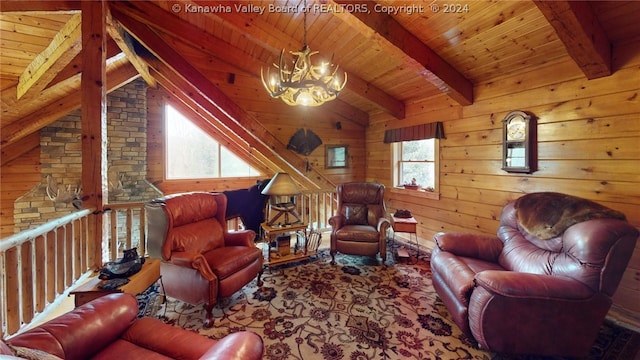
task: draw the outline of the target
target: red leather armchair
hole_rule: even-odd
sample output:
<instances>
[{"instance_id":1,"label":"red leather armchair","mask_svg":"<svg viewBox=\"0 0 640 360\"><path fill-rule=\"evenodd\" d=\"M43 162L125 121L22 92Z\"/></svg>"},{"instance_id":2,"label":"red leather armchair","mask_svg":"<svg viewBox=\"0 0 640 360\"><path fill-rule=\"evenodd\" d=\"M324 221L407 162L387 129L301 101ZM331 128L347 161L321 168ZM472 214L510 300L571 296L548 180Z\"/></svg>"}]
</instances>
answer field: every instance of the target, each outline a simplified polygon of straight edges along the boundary
<instances>
[{"instance_id":1,"label":"red leather armchair","mask_svg":"<svg viewBox=\"0 0 640 360\"><path fill-rule=\"evenodd\" d=\"M329 223L332 227L330 239L330 253L332 258L331 263L335 265L335 254L339 251L344 254L374 256L379 253L384 264L386 260L386 234L390 224L386 216L386 209L384 201L384 185L375 183L354 182L337 185L337 214L329 219Z\"/></svg>"},{"instance_id":2,"label":"red leather armchair","mask_svg":"<svg viewBox=\"0 0 640 360\"><path fill-rule=\"evenodd\" d=\"M205 327L211 327L213 323L212 309L219 299L231 296L257 276L258 285L262 286L263 258L261 250L254 245L255 232L251 230L229 232L226 223L226 196L221 193L194 192L177 194L154 200L146 205L148 251L150 256L163 259L161 266L161 273L166 295L193 304L205 303L206 312Z\"/></svg>"},{"instance_id":3,"label":"red leather armchair","mask_svg":"<svg viewBox=\"0 0 640 360\"><path fill-rule=\"evenodd\" d=\"M101 297L32 329L0 342L0 358L11 357L18 354L13 351L28 352L33 355L48 355L37 358L50 358L50 355L69 360L102 359L193 359L258 360L262 358L264 348L262 337L252 332L244 331L231 334L220 340L214 340L152 318L137 319L138 305L134 296L124 293L117 293ZM37 351L46 353L33 354Z\"/></svg>"},{"instance_id":4,"label":"red leather armchair","mask_svg":"<svg viewBox=\"0 0 640 360\"><path fill-rule=\"evenodd\" d=\"M545 240L526 232L518 218L515 202L511 202L503 208L497 237L458 233L440 233L435 235L436 246L431 257L434 287L457 325L466 334L476 339L481 348L501 353L581 357L587 355L597 336L600 327L612 303L611 299L620 281L635 246L639 231L624 220L609 218L590 219L571 225L558 235Z\"/></svg>"}]
</instances>

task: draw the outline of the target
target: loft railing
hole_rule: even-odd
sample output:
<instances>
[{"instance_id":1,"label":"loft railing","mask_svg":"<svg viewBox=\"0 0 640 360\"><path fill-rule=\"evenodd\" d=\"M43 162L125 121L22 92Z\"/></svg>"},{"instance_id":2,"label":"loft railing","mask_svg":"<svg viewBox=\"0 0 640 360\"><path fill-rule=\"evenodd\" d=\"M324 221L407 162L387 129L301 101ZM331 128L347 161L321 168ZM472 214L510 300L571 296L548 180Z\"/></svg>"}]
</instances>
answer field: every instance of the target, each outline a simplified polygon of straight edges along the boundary
<instances>
[{"instance_id":1,"label":"loft railing","mask_svg":"<svg viewBox=\"0 0 640 360\"><path fill-rule=\"evenodd\" d=\"M82 210L0 240L0 265L2 269L0 288L0 336L15 334L24 325L32 321L35 315L44 311L46 306L51 303L87 271L89 266L94 263L95 245L91 238L90 229L96 227L90 210Z\"/></svg>"},{"instance_id":2,"label":"loft railing","mask_svg":"<svg viewBox=\"0 0 640 360\"><path fill-rule=\"evenodd\" d=\"M102 259L96 261L95 257L96 251L95 242L90 240L96 225L92 210L82 210L0 240L0 264L2 271L0 278L0 336L13 335L34 319L36 315L41 313L79 279L89 271L94 271L91 264L102 263L116 259L122 255L122 250L137 247L139 255L147 255L145 232L145 211L143 202L106 204L103 218ZM295 202L300 219L313 228L321 231L329 228L328 219L334 214L336 207L335 189L330 190L306 191L296 196ZM241 222L236 218L228 221L228 227L232 230L241 228Z\"/></svg>"}]
</instances>

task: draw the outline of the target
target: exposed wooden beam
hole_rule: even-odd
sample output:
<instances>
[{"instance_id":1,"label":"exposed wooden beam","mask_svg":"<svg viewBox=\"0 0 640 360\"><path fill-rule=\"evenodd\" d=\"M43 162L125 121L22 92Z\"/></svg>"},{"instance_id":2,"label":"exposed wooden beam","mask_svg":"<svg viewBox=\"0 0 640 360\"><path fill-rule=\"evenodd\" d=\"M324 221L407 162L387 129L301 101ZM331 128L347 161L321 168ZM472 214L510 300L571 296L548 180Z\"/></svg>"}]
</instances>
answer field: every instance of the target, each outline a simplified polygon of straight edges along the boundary
<instances>
[{"instance_id":1,"label":"exposed wooden beam","mask_svg":"<svg viewBox=\"0 0 640 360\"><path fill-rule=\"evenodd\" d=\"M566 49L571 57L581 69L588 79L593 79L612 75L611 58L611 44L607 36L588 2L584 1L541 1L535 0L535 4L553 27L560 40L564 43Z\"/></svg>"},{"instance_id":2,"label":"exposed wooden beam","mask_svg":"<svg viewBox=\"0 0 640 360\"><path fill-rule=\"evenodd\" d=\"M3 127L0 132L0 145L2 149L6 146L11 144L40 129L56 121L63 116L75 110L79 109L81 105L82 93L79 86L77 91L44 105L37 110ZM140 76L131 64L127 63L126 65L119 67L115 67L108 72L107 79L107 87L109 92L118 88L125 84L130 82ZM81 77L78 73L77 77Z\"/></svg>"},{"instance_id":3,"label":"exposed wooden beam","mask_svg":"<svg viewBox=\"0 0 640 360\"><path fill-rule=\"evenodd\" d=\"M107 135L106 62L106 45L108 35L106 29L106 2L102 0L82 2L82 47L83 71L81 75L81 91L82 95L81 118L82 176L82 199L84 207L93 208L100 215L108 198L107 181ZM102 223L103 215L95 216L95 227L90 227L89 242L93 252L89 250L90 258L94 262L88 264L90 268L98 269L102 264Z\"/></svg>"},{"instance_id":4,"label":"exposed wooden beam","mask_svg":"<svg viewBox=\"0 0 640 360\"><path fill-rule=\"evenodd\" d=\"M284 168L293 176L304 180L309 185L308 189L332 187L334 185L320 173L312 168L313 176L311 177L304 173L307 165L306 161L291 151L251 115L242 109L223 93L205 76L182 56L170 47L154 32L147 26L112 8L112 13L115 19L119 21L125 29L135 37L160 60L151 65L162 69L158 72L166 76L170 76L174 83L213 117L222 123L231 131L237 132L247 143L256 148L264 154L280 160Z\"/></svg>"},{"instance_id":5,"label":"exposed wooden beam","mask_svg":"<svg viewBox=\"0 0 640 360\"><path fill-rule=\"evenodd\" d=\"M118 2L111 5L135 19L178 39L214 56L218 53L224 53L226 58L230 56L237 60L233 65L258 78L262 67L268 66L235 46L215 37L198 27L170 13L150 2ZM358 95L379 106L384 110L399 118L404 118L404 103L392 97L369 83L365 86L360 85L365 82L354 74L348 73L350 79L347 83L347 90L352 91ZM258 46L264 47L275 55L279 54L284 44L293 42L290 36L283 33L279 36L284 39L279 43L279 47L267 45L271 37L259 29L244 26L243 20L253 24L257 21L263 23L259 16L255 17L251 14L241 13L243 14L215 14L228 22L233 23L241 32L248 32L256 42ZM347 119L364 126L368 126L368 114L338 99L331 102L324 104L323 108L336 113ZM265 25L269 27L271 33L278 31L271 26ZM349 85L353 78L353 83L358 85ZM190 34L186 38L184 34Z\"/></svg>"},{"instance_id":6,"label":"exposed wooden beam","mask_svg":"<svg viewBox=\"0 0 640 360\"><path fill-rule=\"evenodd\" d=\"M81 14L74 14L53 38L50 44L39 54L34 59L26 68L21 75L17 87L17 98L21 98L29 91L36 93L45 88L56 75L60 71L70 63L76 55L80 53L81 49Z\"/></svg>"},{"instance_id":7,"label":"exposed wooden beam","mask_svg":"<svg viewBox=\"0 0 640 360\"><path fill-rule=\"evenodd\" d=\"M46 0L36 1L14 0L2 0L0 3L0 12L28 12L32 13L43 12L76 11L80 10L82 1L79 0L75 1L54 1Z\"/></svg>"},{"instance_id":8,"label":"exposed wooden beam","mask_svg":"<svg viewBox=\"0 0 640 360\"><path fill-rule=\"evenodd\" d=\"M348 23L363 34L385 46L392 53L402 52L408 60L407 66L416 69L417 73L461 105L469 105L473 103L473 84L452 66L443 59L414 35L407 30L392 17L387 14L373 11L367 12L355 12L351 13L345 12L334 12L333 15ZM369 1L335 0L339 4L353 6L355 2L361 2L365 7L371 4L364 5ZM360 20L361 24L354 22L354 17Z\"/></svg>"},{"instance_id":9,"label":"exposed wooden beam","mask_svg":"<svg viewBox=\"0 0 640 360\"><path fill-rule=\"evenodd\" d=\"M130 36L124 31L120 25L114 22L110 12L108 10L107 17L107 30L112 39L116 42L119 47L125 54L130 63L137 69L141 76L150 87L155 88L157 85L156 81L150 74L148 64L137 55L133 47Z\"/></svg>"}]
</instances>

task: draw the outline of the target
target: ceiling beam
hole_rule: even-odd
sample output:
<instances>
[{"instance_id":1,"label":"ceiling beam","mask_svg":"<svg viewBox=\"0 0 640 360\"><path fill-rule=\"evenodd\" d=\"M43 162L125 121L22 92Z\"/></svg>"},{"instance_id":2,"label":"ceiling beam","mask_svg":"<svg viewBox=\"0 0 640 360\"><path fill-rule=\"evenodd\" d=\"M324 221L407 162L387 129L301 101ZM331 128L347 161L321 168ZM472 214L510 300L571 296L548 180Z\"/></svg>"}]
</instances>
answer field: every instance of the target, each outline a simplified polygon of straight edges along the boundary
<instances>
[{"instance_id":1,"label":"ceiling beam","mask_svg":"<svg viewBox=\"0 0 640 360\"><path fill-rule=\"evenodd\" d=\"M282 167L293 176L304 183L307 189L326 188L335 186L325 176L312 168L313 176L304 173L307 167L306 161L291 151L250 114L245 111L217 88L211 81L192 65L180 54L173 49L149 27L112 8L112 16L160 61L150 60L151 65L160 68L167 66L159 72L166 76L171 76L174 83L213 117L222 123L231 131L235 131L248 143L264 154L280 161Z\"/></svg>"},{"instance_id":2,"label":"ceiling beam","mask_svg":"<svg viewBox=\"0 0 640 360\"><path fill-rule=\"evenodd\" d=\"M461 105L471 105L473 101L473 84L452 66L443 59L417 37L407 30L391 16L385 13L372 11L368 12L355 12L351 13L345 12L334 12L333 15L340 18L354 27L364 35L386 47L392 53L402 52L411 61L406 65L416 69L419 74L441 91L449 96ZM337 3L350 6L354 5L354 0L335 0ZM365 27L357 24L352 20L355 16ZM364 6L371 6L368 1L358 0ZM387 41L379 41L383 39Z\"/></svg>"},{"instance_id":3,"label":"ceiling beam","mask_svg":"<svg viewBox=\"0 0 640 360\"><path fill-rule=\"evenodd\" d=\"M231 12L223 12L211 14L225 21L226 24L235 27L237 31L248 35L247 39L250 39L259 46L264 48L275 56L279 56L282 50L290 46L290 44L299 42L287 34L278 30L272 25L266 22L263 15L251 13L233 11ZM348 80L344 90L349 91L375 105L399 119L405 118L405 107L404 102L395 98L387 93L361 78L351 71L347 71ZM216 3L223 5L228 5L227 1L200 1L196 0L195 3L212 6ZM322 106L326 107L332 103L327 103Z\"/></svg>"},{"instance_id":4,"label":"ceiling beam","mask_svg":"<svg viewBox=\"0 0 640 360\"><path fill-rule=\"evenodd\" d=\"M113 39L125 55L129 61L136 69L149 87L155 88L157 85L156 80L151 76L148 64L137 55L135 51L129 34L125 32L120 25L114 22L110 12L107 9L107 31L112 39Z\"/></svg>"},{"instance_id":5,"label":"ceiling beam","mask_svg":"<svg viewBox=\"0 0 640 360\"><path fill-rule=\"evenodd\" d=\"M14 0L2 0L0 3L0 12L29 12L33 14L35 12L49 12L72 11L79 11L81 7L81 0L71 1L54 1L46 0L36 1Z\"/></svg>"},{"instance_id":6,"label":"ceiling beam","mask_svg":"<svg viewBox=\"0 0 640 360\"><path fill-rule=\"evenodd\" d=\"M81 14L78 13L73 15L63 26L53 38L51 42L42 52L38 54L28 66L24 70L19 79L17 87L17 99L22 98L27 92L36 93L43 89L54 79L56 75L80 53L82 48L81 39Z\"/></svg>"},{"instance_id":7,"label":"ceiling beam","mask_svg":"<svg viewBox=\"0 0 640 360\"><path fill-rule=\"evenodd\" d=\"M591 7L587 1L537 1L533 1L554 29L559 38L564 44L570 56L581 69L589 80L612 75L611 56L611 44L608 38Z\"/></svg>"},{"instance_id":8,"label":"ceiling beam","mask_svg":"<svg viewBox=\"0 0 640 360\"><path fill-rule=\"evenodd\" d=\"M191 44L194 48L225 61L229 56L237 60L232 65L257 78L260 76L260 68L267 66L263 62L255 59L242 50L208 33L202 29L182 19L150 2L137 2L113 2L111 7L152 28L177 39L181 42ZM338 99L322 105L324 109L331 111L350 121L365 127L369 125L369 118L367 113L352 106ZM371 86L362 93L369 93L370 101L380 104L394 104L388 107L398 115L404 117L404 104L388 96L380 95L380 91L376 92L375 88ZM226 58L220 58L218 53L224 53ZM265 47L264 43L258 41L258 45ZM242 16L250 16L243 13ZM184 34L190 34L186 38ZM266 35L258 32L262 36ZM247 31L242 27L241 30ZM346 85L349 86L349 80Z\"/></svg>"},{"instance_id":9,"label":"ceiling beam","mask_svg":"<svg viewBox=\"0 0 640 360\"><path fill-rule=\"evenodd\" d=\"M23 138L33 132L38 131L44 127L49 125L71 112L80 108L82 95L79 85L76 91L62 98L58 98L47 104L45 104L37 110L3 127L0 131L0 146L2 149L6 146ZM124 65L119 67L114 67L107 72L107 91L109 92L118 88L130 82L139 77L139 75L135 69L129 62ZM79 73L76 77L81 77Z\"/></svg>"}]
</instances>

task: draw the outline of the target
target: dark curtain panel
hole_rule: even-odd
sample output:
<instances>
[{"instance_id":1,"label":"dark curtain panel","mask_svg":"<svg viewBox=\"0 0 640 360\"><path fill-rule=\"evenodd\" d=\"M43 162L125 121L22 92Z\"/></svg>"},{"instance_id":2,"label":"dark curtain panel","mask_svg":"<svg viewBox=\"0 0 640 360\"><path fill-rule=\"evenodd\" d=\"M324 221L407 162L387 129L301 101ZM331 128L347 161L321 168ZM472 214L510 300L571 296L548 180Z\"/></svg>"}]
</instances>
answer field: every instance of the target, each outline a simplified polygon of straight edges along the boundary
<instances>
[{"instance_id":1,"label":"dark curtain panel","mask_svg":"<svg viewBox=\"0 0 640 360\"><path fill-rule=\"evenodd\" d=\"M430 123L401 128L386 130L384 137L384 143L388 143L435 138L440 139L445 138L444 129L442 122L437 122L433 123Z\"/></svg>"}]
</instances>

